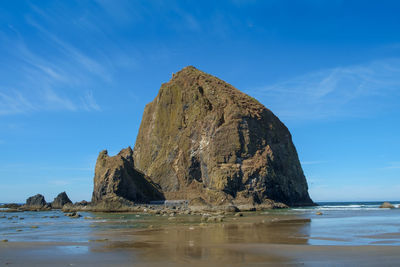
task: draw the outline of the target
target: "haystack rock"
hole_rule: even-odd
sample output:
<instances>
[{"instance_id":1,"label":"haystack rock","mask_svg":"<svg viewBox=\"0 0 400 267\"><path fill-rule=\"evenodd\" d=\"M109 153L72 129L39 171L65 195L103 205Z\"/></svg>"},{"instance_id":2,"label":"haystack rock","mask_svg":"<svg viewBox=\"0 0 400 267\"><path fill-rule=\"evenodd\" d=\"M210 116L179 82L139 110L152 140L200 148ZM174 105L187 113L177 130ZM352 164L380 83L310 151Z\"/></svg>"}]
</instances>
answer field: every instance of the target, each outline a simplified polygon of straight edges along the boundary
<instances>
[{"instance_id":1,"label":"haystack rock","mask_svg":"<svg viewBox=\"0 0 400 267\"><path fill-rule=\"evenodd\" d=\"M66 193L67 192L63 192L59 194L58 194L56 198L55 198L51 204L51 207L55 209L62 209L62 208L65 204L69 204L73 202L71 201Z\"/></svg>"},{"instance_id":2,"label":"haystack rock","mask_svg":"<svg viewBox=\"0 0 400 267\"><path fill-rule=\"evenodd\" d=\"M101 153L96 166L96 177L121 177L117 187L114 181L100 187L95 178L95 191L93 195L95 200L105 194L114 194L130 199L150 199L145 191L134 185L138 180L144 180L144 176L160 187L166 199L175 199L199 202L199 200L212 205L225 205L258 204L278 202L293 206L314 204L309 196L307 185L290 132L274 114L255 99L241 92L229 84L215 77L189 66L176 73L169 82L162 85L156 98L150 103L146 105L132 157L130 151L123 150L116 158L109 158L105 152ZM109 166L113 166L110 171L119 172L115 176L107 172Z\"/></svg>"},{"instance_id":3,"label":"haystack rock","mask_svg":"<svg viewBox=\"0 0 400 267\"><path fill-rule=\"evenodd\" d=\"M122 150L118 155L111 157L108 154L106 150L101 152L98 157L95 169L94 185L94 189L92 197L92 204L98 204L101 202L113 203L114 202L125 202L128 204L131 202L145 203L154 200L159 200L164 198L157 185L152 182L149 178L135 169L132 157L133 153L132 149L129 147Z\"/></svg>"}]
</instances>

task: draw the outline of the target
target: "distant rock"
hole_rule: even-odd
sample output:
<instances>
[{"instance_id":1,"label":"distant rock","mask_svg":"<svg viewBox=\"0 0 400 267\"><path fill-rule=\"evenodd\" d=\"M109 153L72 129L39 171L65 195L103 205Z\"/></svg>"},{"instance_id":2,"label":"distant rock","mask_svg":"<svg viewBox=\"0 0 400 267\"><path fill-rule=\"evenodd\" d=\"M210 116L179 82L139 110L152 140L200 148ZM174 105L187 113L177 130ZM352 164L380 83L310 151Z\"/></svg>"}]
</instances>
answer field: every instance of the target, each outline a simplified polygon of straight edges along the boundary
<instances>
[{"instance_id":1,"label":"distant rock","mask_svg":"<svg viewBox=\"0 0 400 267\"><path fill-rule=\"evenodd\" d=\"M109 206L118 205L118 202L128 203L129 201L137 203L145 203L154 200L162 200L164 198L157 185L152 182L148 177L138 171L134 168L133 153L132 149L129 147L122 150L117 156L110 157L105 149L99 155L96 164L94 182L94 188L92 198L92 205Z\"/></svg>"},{"instance_id":2,"label":"distant rock","mask_svg":"<svg viewBox=\"0 0 400 267\"><path fill-rule=\"evenodd\" d=\"M389 202L385 202L379 207L382 208L388 208L392 209L396 207Z\"/></svg>"},{"instance_id":3,"label":"distant rock","mask_svg":"<svg viewBox=\"0 0 400 267\"><path fill-rule=\"evenodd\" d=\"M68 196L67 196L66 192L59 193L52 203L51 206L54 209L62 209L62 208L65 204L72 203Z\"/></svg>"},{"instance_id":4,"label":"distant rock","mask_svg":"<svg viewBox=\"0 0 400 267\"><path fill-rule=\"evenodd\" d=\"M47 206L47 204L43 195L39 194L36 195L31 197L29 197L26 201L26 202L25 206L29 208L34 208L39 209L43 208Z\"/></svg>"}]
</instances>

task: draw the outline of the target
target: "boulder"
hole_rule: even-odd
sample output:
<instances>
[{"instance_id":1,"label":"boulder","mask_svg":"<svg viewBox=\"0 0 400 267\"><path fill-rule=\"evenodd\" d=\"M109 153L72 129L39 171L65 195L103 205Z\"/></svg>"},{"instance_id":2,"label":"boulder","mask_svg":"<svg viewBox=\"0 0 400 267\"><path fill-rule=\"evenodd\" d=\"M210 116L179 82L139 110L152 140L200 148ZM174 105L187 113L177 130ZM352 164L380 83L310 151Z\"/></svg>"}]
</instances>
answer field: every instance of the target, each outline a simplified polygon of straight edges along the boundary
<instances>
[{"instance_id":1,"label":"boulder","mask_svg":"<svg viewBox=\"0 0 400 267\"><path fill-rule=\"evenodd\" d=\"M76 205L86 206L90 204L90 203L85 200L83 200L79 202L75 202L75 206Z\"/></svg>"},{"instance_id":2,"label":"boulder","mask_svg":"<svg viewBox=\"0 0 400 267\"><path fill-rule=\"evenodd\" d=\"M388 208L392 209L396 207L389 202L385 202L379 207L382 208Z\"/></svg>"},{"instance_id":3,"label":"boulder","mask_svg":"<svg viewBox=\"0 0 400 267\"><path fill-rule=\"evenodd\" d=\"M67 196L66 192L61 192L63 193L58 194L56 198L54 200L51 205L52 208L57 209L62 209L62 208L65 204L72 203L68 196Z\"/></svg>"},{"instance_id":4,"label":"boulder","mask_svg":"<svg viewBox=\"0 0 400 267\"><path fill-rule=\"evenodd\" d=\"M229 84L211 75L189 66L174 74L170 81L162 85L155 99L145 107L133 154L133 160L126 160L128 166L120 164L123 168L132 171L134 161L134 168L160 187L166 199L192 200L198 204L204 202L213 206L242 205L252 207L258 204L276 202L291 206L310 205L314 204L309 196L307 183L289 130L274 114L255 99L241 92ZM122 187L128 191L136 191L126 186ZM103 154L99 158L107 156Z\"/></svg>"},{"instance_id":5,"label":"boulder","mask_svg":"<svg viewBox=\"0 0 400 267\"><path fill-rule=\"evenodd\" d=\"M26 202L25 206L29 208L33 208L40 209L46 207L47 204L43 195L39 194L37 194L37 195L29 197L26 201Z\"/></svg>"}]
</instances>

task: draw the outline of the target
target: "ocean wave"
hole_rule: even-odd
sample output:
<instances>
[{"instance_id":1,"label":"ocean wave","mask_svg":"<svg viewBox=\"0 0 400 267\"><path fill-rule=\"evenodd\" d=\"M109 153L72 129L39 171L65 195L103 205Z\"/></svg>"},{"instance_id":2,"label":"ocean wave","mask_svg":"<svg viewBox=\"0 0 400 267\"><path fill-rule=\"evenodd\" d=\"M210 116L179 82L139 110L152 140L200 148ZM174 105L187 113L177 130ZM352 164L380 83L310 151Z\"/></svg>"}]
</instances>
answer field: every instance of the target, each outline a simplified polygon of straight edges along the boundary
<instances>
[{"instance_id":1,"label":"ocean wave","mask_svg":"<svg viewBox=\"0 0 400 267\"><path fill-rule=\"evenodd\" d=\"M325 205L303 208L305 207L291 209L294 211L303 211L301 212L308 211L338 211L351 210L355 211L360 210L388 210L380 208L380 205L376 204L349 204L347 205ZM393 206L397 207L395 208L399 208L399 204L397 204Z\"/></svg>"}]
</instances>

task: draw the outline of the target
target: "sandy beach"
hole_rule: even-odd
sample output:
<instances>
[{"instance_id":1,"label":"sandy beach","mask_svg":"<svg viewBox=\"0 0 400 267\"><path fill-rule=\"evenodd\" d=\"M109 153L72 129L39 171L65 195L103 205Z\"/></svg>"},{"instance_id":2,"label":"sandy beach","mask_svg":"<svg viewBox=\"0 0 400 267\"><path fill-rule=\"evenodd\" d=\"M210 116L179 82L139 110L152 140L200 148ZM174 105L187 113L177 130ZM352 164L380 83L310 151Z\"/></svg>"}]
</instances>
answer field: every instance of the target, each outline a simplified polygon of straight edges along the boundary
<instances>
[{"instance_id":1,"label":"sandy beach","mask_svg":"<svg viewBox=\"0 0 400 267\"><path fill-rule=\"evenodd\" d=\"M0 244L0 266L185 266L189 265L194 266L271 266L277 265L286 266L397 266L400 259L399 246L320 246L254 243L218 244L209 243L200 245L193 245L195 241L179 240L180 245L174 239L171 243L161 241L157 242L157 238L154 235L152 241L120 242L104 242L104 244L82 243L34 243L28 242L4 243Z\"/></svg>"}]
</instances>

